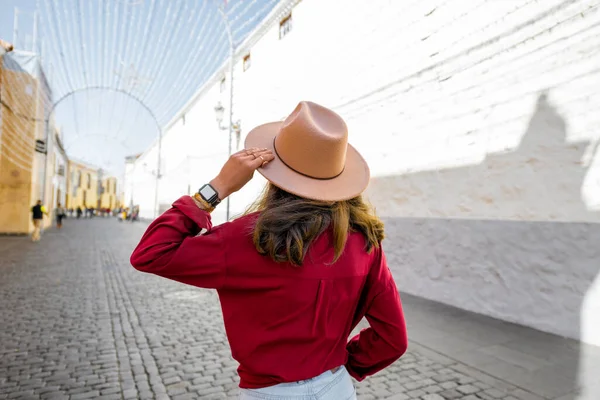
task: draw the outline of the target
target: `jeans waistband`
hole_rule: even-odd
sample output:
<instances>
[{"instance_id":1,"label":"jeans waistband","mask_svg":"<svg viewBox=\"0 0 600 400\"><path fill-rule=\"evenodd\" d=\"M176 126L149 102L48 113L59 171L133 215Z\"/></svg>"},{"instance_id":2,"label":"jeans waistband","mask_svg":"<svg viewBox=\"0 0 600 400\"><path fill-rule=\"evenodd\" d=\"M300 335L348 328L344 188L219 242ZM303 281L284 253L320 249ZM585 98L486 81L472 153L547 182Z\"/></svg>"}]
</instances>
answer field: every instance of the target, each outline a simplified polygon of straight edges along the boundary
<instances>
[{"instance_id":1,"label":"jeans waistband","mask_svg":"<svg viewBox=\"0 0 600 400\"><path fill-rule=\"evenodd\" d=\"M322 374L314 377L303 380L297 381L294 383L298 384L302 384L316 379L327 373L331 373L333 375L341 369L341 366L339 366L329 370Z\"/></svg>"}]
</instances>

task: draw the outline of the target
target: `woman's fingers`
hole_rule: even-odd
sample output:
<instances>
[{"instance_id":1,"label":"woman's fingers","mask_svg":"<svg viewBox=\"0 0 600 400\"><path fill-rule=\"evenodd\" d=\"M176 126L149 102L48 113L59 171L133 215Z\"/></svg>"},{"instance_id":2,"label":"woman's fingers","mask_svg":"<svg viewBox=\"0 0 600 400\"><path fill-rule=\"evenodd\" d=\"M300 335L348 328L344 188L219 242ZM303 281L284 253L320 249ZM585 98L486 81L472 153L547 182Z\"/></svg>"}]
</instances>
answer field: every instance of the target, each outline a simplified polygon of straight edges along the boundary
<instances>
[{"instance_id":1,"label":"woman's fingers","mask_svg":"<svg viewBox=\"0 0 600 400\"><path fill-rule=\"evenodd\" d=\"M264 148L249 148L251 149L246 149L241 152L243 157L247 157L256 158L261 154L266 151L268 151L268 149Z\"/></svg>"},{"instance_id":2,"label":"woman's fingers","mask_svg":"<svg viewBox=\"0 0 600 400\"><path fill-rule=\"evenodd\" d=\"M275 158L275 156L271 150L267 150L255 153L256 157L253 161L252 159L252 165L255 169L266 166L267 164Z\"/></svg>"},{"instance_id":3,"label":"woman's fingers","mask_svg":"<svg viewBox=\"0 0 600 400\"><path fill-rule=\"evenodd\" d=\"M265 148L252 148L245 150L241 157L246 160L250 160L251 164L254 169L264 166L269 162L274 159L273 151Z\"/></svg>"}]
</instances>

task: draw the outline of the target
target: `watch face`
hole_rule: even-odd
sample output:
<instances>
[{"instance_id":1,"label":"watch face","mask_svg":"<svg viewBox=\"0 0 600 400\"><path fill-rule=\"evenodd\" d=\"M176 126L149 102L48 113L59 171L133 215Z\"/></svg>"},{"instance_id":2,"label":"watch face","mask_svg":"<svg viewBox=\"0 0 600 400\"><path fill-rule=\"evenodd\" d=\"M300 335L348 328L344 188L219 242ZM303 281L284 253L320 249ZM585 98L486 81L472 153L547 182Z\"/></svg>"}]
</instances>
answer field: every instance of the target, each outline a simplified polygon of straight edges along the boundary
<instances>
[{"instance_id":1,"label":"watch face","mask_svg":"<svg viewBox=\"0 0 600 400\"><path fill-rule=\"evenodd\" d=\"M202 187L199 192L203 198L207 201L212 200L215 195L216 197L216 193L211 186L207 185L206 185Z\"/></svg>"}]
</instances>

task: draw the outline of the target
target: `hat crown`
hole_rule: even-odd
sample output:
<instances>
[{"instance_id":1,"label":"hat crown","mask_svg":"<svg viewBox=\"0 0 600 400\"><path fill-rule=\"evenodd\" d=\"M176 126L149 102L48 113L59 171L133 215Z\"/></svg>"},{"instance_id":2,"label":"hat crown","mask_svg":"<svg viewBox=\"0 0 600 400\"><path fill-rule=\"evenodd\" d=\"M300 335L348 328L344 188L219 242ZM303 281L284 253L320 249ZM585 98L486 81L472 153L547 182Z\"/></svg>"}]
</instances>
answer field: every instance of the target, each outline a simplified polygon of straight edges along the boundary
<instances>
[{"instance_id":1,"label":"hat crown","mask_svg":"<svg viewBox=\"0 0 600 400\"><path fill-rule=\"evenodd\" d=\"M315 103L303 101L299 103L294 111L286 118L274 140L275 151L283 163L298 173L317 179L332 179L340 175L344 171L348 146L348 128L343 119L333 111Z\"/></svg>"}]
</instances>

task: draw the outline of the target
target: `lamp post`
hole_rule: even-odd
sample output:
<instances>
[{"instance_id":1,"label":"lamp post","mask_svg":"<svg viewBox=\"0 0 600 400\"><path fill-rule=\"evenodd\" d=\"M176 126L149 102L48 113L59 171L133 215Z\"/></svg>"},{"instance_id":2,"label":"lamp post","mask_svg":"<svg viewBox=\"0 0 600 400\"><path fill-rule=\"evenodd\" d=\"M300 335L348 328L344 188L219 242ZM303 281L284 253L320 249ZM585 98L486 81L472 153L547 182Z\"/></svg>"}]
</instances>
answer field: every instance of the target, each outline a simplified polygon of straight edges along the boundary
<instances>
[{"instance_id":1,"label":"lamp post","mask_svg":"<svg viewBox=\"0 0 600 400\"><path fill-rule=\"evenodd\" d=\"M219 102L215 108L215 111L217 115L217 120L219 124L219 128L222 130L229 129L228 152L229 157L232 153L232 144L231 142L234 129L233 116L233 87L234 80L233 75L234 69L235 47L231 26L224 8L226 2L218 6L218 10L226 29L227 36L229 44L229 51L230 55L229 66L229 75L230 79L229 90L229 122L228 127L222 128L221 123L223 119L223 107ZM226 218L229 222L230 210L230 201L228 196L226 204Z\"/></svg>"},{"instance_id":2,"label":"lamp post","mask_svg":"<svg viewBox=\"0 0 600 400\"><path fill-rule=\"evenodd\" d=\"M232 155L232 146L231 141L233 132L236 136L236 150L239 146L240 137L241 131L241 121L232 122L233 116L231 110L232 102L230 102L229 124L227 126L223 126L223 119L225 110L221 102L218 102L214 109L217 123L220 130L228 130L229 132L228 156ZM230 213L230 197L227 197L226 202L226 220L229 221Z\"/></svg>"},{"instance_id":3,"label":"lamp post","mask_svg":"<svg viewBox=\"0 0 600 400\"><path fill-rule=\"evenodd\" d=\"M219 101L214 108L216 120L218 124L219 130L231 130L236 136L236 149L239 148L239 143L241 131L241 122L242 121L238 120L232 123L230 122L230 126L226 126L222 125L224 113L224 108ZM228 153L231 154L231 146Z\"/></svg>"}]
</instances>

